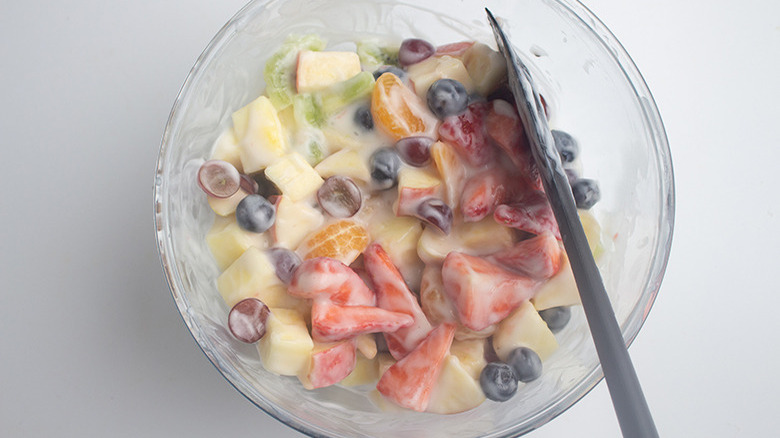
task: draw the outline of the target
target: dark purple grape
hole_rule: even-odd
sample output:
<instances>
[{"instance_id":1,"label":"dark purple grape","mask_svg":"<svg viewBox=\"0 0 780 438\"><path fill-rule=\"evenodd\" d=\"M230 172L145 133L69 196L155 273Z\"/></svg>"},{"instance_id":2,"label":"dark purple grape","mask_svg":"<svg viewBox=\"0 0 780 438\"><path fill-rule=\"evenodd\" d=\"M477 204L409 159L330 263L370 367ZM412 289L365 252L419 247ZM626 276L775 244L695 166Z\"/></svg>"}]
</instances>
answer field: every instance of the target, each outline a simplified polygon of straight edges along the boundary
<instances>
[{"instance_id":1,"label":"dark purple grape","mask_svg":"<svg viewBox=\"0 0 780 438\"><path fill-rule=\"evenodd\" d=\"M446 78L435 81L429 88L427 92L427 103L429 108L438 118L443 119L449 116L461 114L465 111L469 103L469 96L463 84L456 80Z\"/></svg>"},{"instance_id":2,"label":"dark purple grape","mask_svg":"<svg viewBox=\"0 0 780 438\"><path fill-rule=\"evenodd\" d=\"M275 207L265 198L258 194L247 195L236 207L236 220L240 228L251 232L262 233L271 227L275 219Z\"/></svg>"},{"instance_id":3,"label":"dark purple grape","mask_svg":"<svg viewBox=\"0 0 780 438\"><path fill-rule=\"evenodd\" d=\"M513 368L507 364L499 362L491 362L484 367L479 378L479 382L482 390L486 397L492 400L502 402L510 399L516 393L518 385L517 377L515 376Z\"/></svg>"},{"instance_id":4,"label":"dark purple grape","mask_svg":"<svg viewBox=\"0 0 780 438\"><path fill-rule=\"evenodd\" d=\"M281 191L275 184L266 177L264 172L253 173L251 177L257 184L257 189L254 193L260 194L267 199L273 196L280 195Z\"/></svg>"},{"instance_id":5,"label":"dark purple grape","mask_svg":"<svg viewBox=\"0 0 780 438\"><path fill-rule=\"evenodd\" d=\"M274 264L277 277L285 284L289 284L295 271L302 262L301 258L294 252L285 248L277 247L269 250L269 254Z\"/></svg>"},{"instance_id":6,"label":"dark purple grape","mask_svg":"<svg viewBox=\"0 0 780 438\"><path fill-rule=\"evenodd\" d=\"M374 78L377 79L384 73L391 73L398 77L399 79L404 80L406 76L406 72L399 68L395 66L389 66L385 65L380 67L376 70L373 73Z\"/></svg>"},{"instance_id":7,"label":"dark purple grape","mask_svg":"<svg viewBox=\"0 0 780 438\"><path fill-rule=\"evenodd\" d=\"M430 161L431 157L430 153L430 149L435 140L431 138L423 136L413 136L400 139L395 145L395 147L401 157L406 163L418 167L426 166Z\"/></svg>"},{"instance_id":8,"label":"dark purple grape","mask_svg":"<svg viewBox=\"0 0 780 438\"><path fill-rule=\"evenodd\" d=\"M578 209L589 209L595 205L600 200L601 196L599 185L595 180L581 178L575 181L572 185L572 190L576 205Z\"/></svg>"},{"instance_id":9,"label":"dark purple grape","mask_svg":"<svg viewBox=\"0 0 780 438\"><path fill-rule=\"evenodd\" d=\"M424 40L418 39L407 39L402 42L400 47L398 56L399 62L402 67L406 67L410 65L418 63L428 58L434 54L436 49L432 44Z\"/></svg>"},{"instance_id":10,"label":"dark purple grape","mask_svg":"<svg viewBox=\"0 0 780 438\"><path fill-rule=\"evenodd\" d=\"M452 226L453 214L451 208L445 203L442 200L434 198L428 198L420 203L417 209L417 217L438 228L446 234L449 234Z\"/></svg>"},{"instance_id":11,"label":"dark purple grape","mask_svg":"<svg viewBox=\"0 0 780 438\"><path fill-rule=\"evenodd\" d=\"M208 160L201 165L197 174L197 181L202 190L208 195L217 198L226 198L231 196L239 190L240 184L241 176L237 169L230 163L220 160Z\"/></svg>"},{"instance_id":12,"label":"dark purple grape","mask_svg":"<svg viewBox=\"0 0 780 438\"><path fill-rule=\"evenodd\" d=\"M563 131L555 130L551 130L557 151L558 150L562 163L570 163L576 159L579 154L579 146L577 141L569 134Z\"/></svg>"},{"instance_id":13,"label":"dark purple grape","mask_svg":"<svg viewBox=\"0 0 780 438\"><path fill-rule=\"evenodd\" d=\"M546 323L549 329L554 333L558 332L566 326L570 320L571 316L571 311L569 307L565 306L558 307L554 307L539 311L539 315Z\"/></svg>"},{"instance_id":14,"label":"dark purple grape","mask_svg":"<svg viewBox=\"0 0 780 438\"><path fill-rule=\"evenodd\" d=\"M380 148L370 157L370 174L375 186L380 190L384 190L394 187L398 181L398 174L401 164L401 160L398 154L394 149L388 148Z\"/></svg>"},{"instance_id":15,"label":"dark purple grape","mask_svg":"<svg viewBox=\"0 0 780 438\"><path fill-rule=\"evenodd\" d=\"M257 194L259 190L259 184L251 177L245 174L241 174L240 183L240 188L244 191L249 194Z\"/></svg>"},{"instance_id":16,"label":"dark purple grape","mask_svg":"<svg viewBox=\"0 0 780 438\"><path fill-rule=\"evenodd\" d=\"M370 111L370 106L366 105L360 107L355 111L354 118L355 123L359 126L366 131L370 131L374 129L374 125L373 118Z\"/></svg>"},{"instance_id":17,"label":"dark purple grape","mask_svg":"<svg viewBox=\"0 0 780 438\"><path fill-rule=\"evenodd\" d=\"M542 373L542 361L535 351L526 347L519 347L510 352L506 362L513 368L516 378L521 382L525 382L526 383L537 379Z\"/></svg>"},{"instance_id":18,"label":"dark purple grape","mask_svg":"<svg viewBox=\"0 0 780 438\"><path fill-rule=\"evenodd\" d=\"M330 215L337 218L343 218L350 217L358 212L362 204L362 196L360 190L355 182L349 177L337 175L327 178L317 192L317 200L324 211Z\"/></svg>"},{"instance_id":19,"label":"dark purple grape","mask_svg":"<svg viewBox=\"0 0 780 438\"><path fill-rule=\"evenodd\" d=\"M254 343L261 339L266 333L266 323L271 310L261 301L255 298L247 298L235 304L229 313L228 318L228 327L233 336L239 340L246 343Z\"/></svg>"}]
</instances>

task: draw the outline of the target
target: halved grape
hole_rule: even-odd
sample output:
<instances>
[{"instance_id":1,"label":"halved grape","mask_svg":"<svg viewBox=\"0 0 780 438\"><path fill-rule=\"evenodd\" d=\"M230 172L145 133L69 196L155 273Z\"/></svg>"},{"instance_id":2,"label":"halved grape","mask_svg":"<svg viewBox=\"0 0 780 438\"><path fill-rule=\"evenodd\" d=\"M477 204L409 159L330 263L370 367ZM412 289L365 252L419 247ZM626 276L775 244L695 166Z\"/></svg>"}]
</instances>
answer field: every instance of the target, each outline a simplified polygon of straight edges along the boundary
<instances>
[{"instance_id":1,"label":"halved grape","mask_svg":"<svg viewBox=\"0 0 780 438\"><path fill-rule=\"evenodd\" d=\"M245 343L254 343L261 339L266 333L266 323L271 310L261 301L255 298L247 298L234 305L228 316L228 327L233 336Z\"/></svg>"},{"instance_id":2,"label":"halved grape","mask_svg":"<svg viewBox=\"0 0 780 438\"><path fill-rule=\"evenodd\" d=\"M198 183L202 190L208 195L217 198L226 198L236 193L239 189L241 176L237 169L231 164L225 161L219 160L208 160L201 165L198 171L197 176Z\"/></svg>"},{"instance_id":3,"label":"halved grape","mask_svg":"<svg viewBox=\"0 0 780 438\"><path fill-rule=\"evenodd\" d=\"M325 212L334 217L339 218L344 218L353 216L358 212L362 204L362 196L360 190L354 181L349 177L337 175L327 179L319 189L317 193L317 198L320 205Z\"/></svg>"},{"instance_id":4,"label":"halved grape","mask_svg":"<svg viewBox=\"0 0 780 438\"><path fill-rule=\"evenodd\" d=\"M434 139L424 136L413 136L404 138L398 141L395 146L401 158L407 163L413 166L420 167L427 165L431 160L430 148L434 142Z\"/></svg>"},{"instance_id":5,"label":"halved grape","mask_svg":"<svg viewBox=\"0 0 780 438\"><path fill-rule=\"evenodd\" d=\"M406 39L401 44L398 55L399 63L404 67L420 62L428 58L434 54L436 49L431 43L421 39Z\"/></svg>"},{"instance_id":6,"label":"halved grape","mask_svg":"<svg viewBox=\"0 0 780 438\"><path fill-rule=\"evenodd\" d=\"M417 217L432 225L434 225L446 234L449 234L451 229L453 218L453 214L451 208L445 203L442 200L434 198L429 198L420 203L417 209Z\"/></svg>"},{"instance_id":7,"label":"halved grape","mask_svg":"<svg viewBox=\"0 0 780 438\"><path fill-rule=\"evenodd\" d=\"M240 179L240 189L249 194L257 194L259 190L259 184L251 177L245 174L241 174Z\"/></svg>"},{"instance_id":8,"label":"halved grape","mask_svg":"<svg viewBox=\"0 0 780 438\"><path fill-rule=\"evenodd\" d=\"M285 248L277 247L269 250L269 254L274 264L277 277L285 284L289 284L295 271L302 262L301 258L294 252Z\"/></svg>"}]
</instances>

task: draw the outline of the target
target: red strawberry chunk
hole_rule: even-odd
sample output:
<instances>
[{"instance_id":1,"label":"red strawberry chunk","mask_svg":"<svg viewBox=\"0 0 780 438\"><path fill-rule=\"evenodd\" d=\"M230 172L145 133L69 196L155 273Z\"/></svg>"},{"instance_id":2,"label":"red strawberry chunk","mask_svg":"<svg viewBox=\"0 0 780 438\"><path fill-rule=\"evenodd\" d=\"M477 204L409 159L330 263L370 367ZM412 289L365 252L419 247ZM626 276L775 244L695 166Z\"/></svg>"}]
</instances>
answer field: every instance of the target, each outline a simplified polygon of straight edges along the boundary
<instances>
[{"instance_id":1,"label":"red strawberry chunk","mask_svg":"<svg viewBox=\"0 0 780 438\"><path fill-rule=\"evenodd\" d=\"M388 348L392 356L398 360L402 358L416 347L428 334L432 328L421 308L416 297L409 289L402 276L380 244L372 243L363 253L365 267L375 288L377 307L393 312L399 312L411 316L415 322L411 325L391 333L385 333Z\"/></svg>"},{"instance_id":2,"label":"red strawberry chunk","mask_svg":"<svg viewBox=\"0 0 780 438\"><path fill-rule=\"evenodd\" d=\"M558 272L561 266L563 252L559 242L549 230L539 235L519 242L513 246L492 254L488 259L523 274L535 279L542 280L550 278Z\"/></svg>"},{"instance_id":3,"label":"red strawberry chunk","mask_svg":"<svg viewBox=\"0 0 780 438\"><path fill-rule=\"evenodd\" d=\"M344 341L320 350L312 354L311 358L310 367L305 379L301 379L307 389L311 389L320 388L332 385L339 382L349 375L354 369L356 365L356 342L353 338L352 340ZM319 347L315 346L316 351Z\"/></svg>"},{"instance_id":4,"label":"red strawberry chunk","mask_svg":"<svg viewBox=\"0 0 780 438\"><path fill-rule=\"evenodd\" d=\"M516 203L499 205L494 212L494 219L501 224L537 235L549 231L559 240L561 239L560 232L553 213L545 194L540 191L529 191Z\"/></svg>"},{"instance_id":5,"label":"red strawberry chunk","mask_svg":"<svg viewBox=\"0 0 780 438\"><path fill-rule=\"evenodd\" d=\"M527 299L533 296L541 283L535 280L509 271L484 259L457 252L450 252L445 259L442 268L442 278L445 292L451 299L461 322L465 327L477 331L482 330L502 320Z\"/></svg>"},{"instance_id":6,"label":"red strawberry chunk","mask_svg":"<svg viewBox=\"0 0 780 438\"><path fill-rule=\"evenodd\" d=\"M334 342L352 338L358 335L367 333L394 332L403 327L409 327L414 321L412 317L404 313L394 312L371 306L340 306L323 299L314 302L312 309L312 339L319 342Z\"/></svg>"},{"instance_id":7,"label":"red strawberry chunk","mask_svg":"<svg viewBox=\"0 0 780 438\"><path fill-rule=\"evenodd\" d=\"M462 42L451 43L437 47L434 56L442 56L446 55L458 58L462 57L467 50L473 46L474 42L472 41L466 41Z\"/></svg>"},{"instance_id":8,"label":"red strawberry chunk","mask_svg":"<svg viewBox=\"0 0 780 438\"><path fill-rule=\"evenodd\" d=\"M296 269L287 292L299 298L312 299L326 298L336 304L345 305L355 305L372 306L376 303L374 294L366 285L357 273L336 259L321 257L305 261Z\"/></svg>"},{"instance_id":9,"label":"red strawberry chunk","mask_svg":"<svg viewBox=\"0 0 780 438\"><path fill-rule=\"evenodd\" d=\"M541 179L535 163L521 122L515 108L509 102L499 99L493 100L485 119L486 132L493 143L506 153L524 180L537 189L541 189Z\"/></svg>"},{"instance_id":10,"label":"red strawberry chunk","mask_svg":"<svg viewBox=\"0 0 780 438\"><path fill-rule=\"evenodd\" d=\"M485 130L484 118L488 111L488 104L481 102L470 104L464 113L445 118L439 127L438 132L442 140L453 145L461 156L472 166L482 166L494 160L495 150L488 140Z\"/></svg>"},{"instance_id":11,"label":"red strawberry chunk","mask_svg":"<svg viewBox=\"0 0 780 438\"><path fill-rule=\"evenodd\" d=\"M504 202L508 187L505 174L498 169L490 169L474 176L468 180L462 192L460 204L463 217L465 222L476 222L481 220L488 215L492 213L496 206Z\"/></svg>"},{"instance_id":12,"label":"red strawberry chunk","mask_svg":"<svg viewBox=\"0 0 780 438\"><path fill-rule=\"evenodd\" d=\"M420 412L425 411L427 407L433 387L441 370L443 361L448 353L454 337L455 325L445 323L438 326L412 351L389 368L382 376L377 385L377 390L386 397L400 406Z\"/></svg>"}]
</instances>

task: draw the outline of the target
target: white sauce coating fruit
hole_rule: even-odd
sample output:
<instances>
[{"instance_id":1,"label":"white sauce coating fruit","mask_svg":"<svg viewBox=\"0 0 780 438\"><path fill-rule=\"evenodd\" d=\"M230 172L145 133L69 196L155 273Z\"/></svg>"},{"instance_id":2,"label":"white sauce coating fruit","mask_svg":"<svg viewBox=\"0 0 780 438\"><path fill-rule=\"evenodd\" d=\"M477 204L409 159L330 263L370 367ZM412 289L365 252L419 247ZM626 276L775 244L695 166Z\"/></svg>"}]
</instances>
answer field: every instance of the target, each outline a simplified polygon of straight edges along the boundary
<instances>
[{"instance_id":1,"label":"white sauce coating fruit","mask_svg":"<svg viewBox=\"0 0 780 438\"><path fill-rule=\"evenodd\" d=\"M578 304L570 270L517 115L505 87L506 67L501 56L485 44L466 41L436 47L426 41L410 38L395 46L383 46L373 40L357 42L357 51L329 51L325 41L315 35L291 37L269 60L264 70L266 92L232 115L233 125L222 134L198 181L218 218L206 240L222 272L217 283L231 312L227 320L232 333L243 342L256 342L265 369L279 375L296 376L307 390L338 384L376 389L388 401L414 411L449 414L470 410L486 400L508 400L518 390L517 379L537 378L540 365L526 358L545 360L558 346L549 324L558 332L567 322L568 309L538 311ZM597 221L582 211L594 254L602 253ZM567 135L566 155L580 151L573 137Z\"/></svg>"}]
</instances>

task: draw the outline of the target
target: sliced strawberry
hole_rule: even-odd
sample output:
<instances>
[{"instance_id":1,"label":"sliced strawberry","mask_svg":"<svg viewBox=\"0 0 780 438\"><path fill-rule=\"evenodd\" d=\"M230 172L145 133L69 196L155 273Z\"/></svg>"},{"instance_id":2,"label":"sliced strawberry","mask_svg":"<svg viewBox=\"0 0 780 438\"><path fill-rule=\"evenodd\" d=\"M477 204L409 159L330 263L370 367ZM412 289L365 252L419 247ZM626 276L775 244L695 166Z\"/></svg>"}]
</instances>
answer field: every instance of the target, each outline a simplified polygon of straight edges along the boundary
<instances>
[{"instance_id":1,"label":"sliced strawberry","mask_svg":"<svg viewBox=\"0 0 780 438\"><path fill-rule=\"evenodd\" d=\"M475 175L468 180L464 187L461 197L460 206L464 221L469 222L476 222L481 220L493 212L496 206L504 202L507 194L508 186L506 179L506 175L499 169L493 168Z\"/></svg>"},{"instance_id":2,"label":"sliced strawberry","mask_svg":"<svg viewBox=\"0 0 780 438\"><path fill-rule=\"evenodd\" d=\"M399 312L411 316L415 322L411 325L391 333L385 333L388 349L394 358L401 359L418 345L433 328L421 309L416 297L409 289L400 273L379 243L372 243L363 253L365 267L375 287L377 307L393 312Z\"/></svg>"},{"instance_id":3,"label":"sliced strawberry","mask_svg":"<svg viewBox=\"0 0 780 438\"><path fill-rule=\"evenodd\" d=\"M563 252L559 242L549 230L541 234L519 242L513 246L492 254L488 259L535 279L542 280L550 278L558 272L561 266Z\"/></svg>"},{"instance_id":4,"label":"sliced strawberry","mask_svg":"<svg viewBox=\"0 0 780 438\"><path fill-rule=\"evenodd\" d=\"M505 100L497 99L492 101L485 119L486 132L493 143L506 153L524 180L536 189L541 189L541 180L519 117L514 107Z\"/></svg>"},{"instance_id":5,"label":"sliced strawberry","mask_svg":"<svg viewBox=\"0 0 780 438\"><path fill-rule=\"evenodd\" d=\"M474 41L466 41L462 42L451 43L437 47L434 56L442 56L446 55L458 58L461 58L466 51L474 45Z\"/></svg>"},{"instance_id":6,"label":"sliced strawberry","mask_svg":"<svg viewBox=\"0 0 780 438\"><path fill-rule=\"evenodd\" d=\"M354 339L350 339L333 345L315 345L315 351L312 355L309 370L305 378L301 379L307 389L311 389L320 388L332 385L339 382L349 375L354 369L356 365L356 343Z\"/></svg>"},{"instance_id":7,"label":"sliced strawberry","mask_svg":"<svg viewBox=\"0 0 780 438\"><path fill-rule=\"evenodd\" d=\"M438 130L441 139L454 146L460 155L472 166L481 166L493 161L495 154L495 150L488 140L485 130L484 118L488 111L488 103L478 102L468 106L466 111L458 115L448 117L444 119Z\"/></svg>"},{"instance_id":8,"label":"sliced strawberry","mask_svg":"<svg viewBox=\"0 0 780 438\"><path fill-rule=\"evenodd\" d=\"M450 252L445 259L442 268L442 278L445 291L455 306L459 319L464 326L475 331L482 330L503 319L522 303L533 296L541 283L537 281L509 271L484 259L457 252Z\"/></svg>"},{"instance_id":9,"label":"sliced strawberry","mask_svg":"<svg viewBox=\"0 0 780 438\"><path fill-rule=\"evenodd\" d=\"M420 412L426 411L431 392L441 370L443 360L448 353L454 336L455 329L454 325L445 323L438 326L412 351L406 356L387 369L378 382L377 389L380 393L400 406Z\"/></svg>"},{"instance_id":10,"label":"sliced strawberry","mask_svg":"<svg viewBox=\"0 0 780 438\"><path fill-rule=\"evenodd\" d=\"M394 332L403 327L409 327L414 321L412 317L403 313L388 311L374 306L343 306L332 303L323 299L315 301L312 307L312 338L319 342L334 342L351 338L366 333Z\"/></svg>"},{"instance_id":11,"label":"sliced strawberry","mask_svg":"<svg viewBox=\"0 0 780 438\"><path fill-rule=\"evenodd\" d=\"M372 306L376 303L374 294L366 285L357 273L339 261L329 258L321 257L304 261L297 269L294 274L288 289L289 294L300 298L311 299L325 298L336 304L345 305L353 305Z\"/></svg>"},{"instance_id":12,"label":"sliced strawberry","mask_svg":"<svg viewBox=\"0 0 780 438\"><path fill-rule=\"evenodd\" d=\"M520 198L520 200L508 205L507 204L499 205L494 212L494 219L501 224L537 235L549 231L559 240L561 239L560 232L553 213L545 194L540 191L530 191Z\"/></svg>"}]
</instances>

